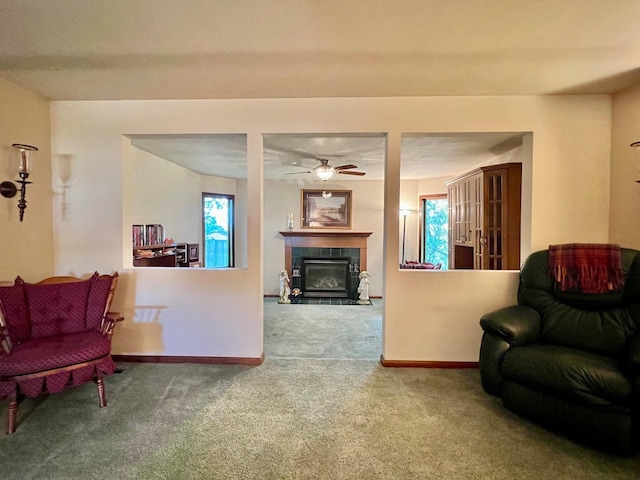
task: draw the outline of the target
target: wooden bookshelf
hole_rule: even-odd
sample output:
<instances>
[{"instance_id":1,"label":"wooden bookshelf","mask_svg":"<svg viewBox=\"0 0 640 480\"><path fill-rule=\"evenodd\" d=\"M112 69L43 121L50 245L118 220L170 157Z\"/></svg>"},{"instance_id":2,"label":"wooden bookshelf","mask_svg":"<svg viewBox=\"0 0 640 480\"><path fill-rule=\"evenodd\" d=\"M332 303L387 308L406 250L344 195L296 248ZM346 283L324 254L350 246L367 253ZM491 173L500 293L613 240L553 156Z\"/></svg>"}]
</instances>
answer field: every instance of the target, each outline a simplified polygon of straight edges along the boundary
<instances>
[{"instance_id":1,"label":"wooden bookshelf","mask_svg":"<svg viewBox=\"0 0 640 480\"><path fill-rule=\"evenodd\" d=\"M187 243L166 243L162 244L157 244L137 246L133 247L133 267L153 266L176 267L187 267L189 264L187 257Z\"/></svg>"}]
</instances>

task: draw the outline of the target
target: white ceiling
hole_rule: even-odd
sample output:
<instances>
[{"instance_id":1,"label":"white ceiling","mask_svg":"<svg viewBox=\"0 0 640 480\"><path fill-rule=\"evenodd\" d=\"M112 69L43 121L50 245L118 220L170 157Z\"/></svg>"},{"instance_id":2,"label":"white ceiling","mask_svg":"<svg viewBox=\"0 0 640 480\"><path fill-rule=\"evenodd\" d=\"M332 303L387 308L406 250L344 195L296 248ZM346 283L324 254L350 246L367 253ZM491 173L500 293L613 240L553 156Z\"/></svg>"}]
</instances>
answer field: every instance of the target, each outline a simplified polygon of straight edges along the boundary
<instances>
[{"instance_id":1,"label":"white ceiling","mask_svg":"<svg viewBox=\"0 0 640 480\"><path fill-rule=\"evenodd\" d=\"M180 99L415 96L454 95L527 95L611 93L640 81L640 0L568 0L546 1L516 0L347 0L98 0L0 0L0 77L53 100ZM372 179L382 175L383 137L273 137L265 139L265 173L278 178L297 160L312 168L317 163L312 157L327 157L332 165L355 163ZM509 137L473 136L407 137L403 143L403 176L450 174L443 166L465 169L459 162L485 159L488 149ZM187 138L137 138L141 148L159 152L196 170L210 167L210 158L217 158L215 175L238 176L247 157L238 137L193 137Z\"/></svg>"},{"instance_id":2,"label":"white ceiling","mask_svg":"<svg viewBox=\"0 0 640 480\"><path fill-rule=\"evenodd\" d=\"M514 95L576 93L610 93L639 81L640 36L638 0L568 0L546 1L516 0L401 0L117 0L103 1L65 0L0 0L0 77L54 100L163 99L466 95Z\"/></svg>"},{"instance_id":3,"label":"white ceiling","mask_svg":"<svg viewBox=\"0 0 640 480\"><path fill-rule=\"evenodd\" d=\"M330 165L356 164L357 170L365 172L367 176L336 175L337 180L384 179L385 135L294 135L272 134L263 136L264 152L264 178L269 179L289 180L293 182L318 181L311 170L320 163L319 158L328 159ZM412 179L451 176L488 161L499 154L521 145L522 133L425 134L404 135L401 144L401 179ZM131 141L133 146L201 174L235 178L247 178L246 139L244 135L131 135Z\"/></svg>"}]
</instances>

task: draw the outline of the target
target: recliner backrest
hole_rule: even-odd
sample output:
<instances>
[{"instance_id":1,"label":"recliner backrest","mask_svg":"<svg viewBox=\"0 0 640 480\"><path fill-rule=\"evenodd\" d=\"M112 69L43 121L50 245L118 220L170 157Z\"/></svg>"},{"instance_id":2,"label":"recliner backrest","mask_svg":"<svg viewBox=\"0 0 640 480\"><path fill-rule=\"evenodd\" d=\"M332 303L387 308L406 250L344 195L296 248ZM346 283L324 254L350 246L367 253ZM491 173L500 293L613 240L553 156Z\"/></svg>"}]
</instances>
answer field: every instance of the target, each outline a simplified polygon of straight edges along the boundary
<instances>
[{"instance_id":1,"label":"recliner backrest","mask_svg":"<svg viewBox=\"0 0 640 480\"><path fill-rule=\"evenodd\" d=\"M533 253L527 258L520 274L520 285L518 293L518 303L534 308L541 315L541 331L540 340L545 343L561 345L614 356L622 354L630 337L640 328L640 251L622 248L621 253L622 268L625 279L625 286L623 291L596 295L577 292L560 292L556 290L549 271L549 257L548 250Z\"/></svg>"}]
</instances>

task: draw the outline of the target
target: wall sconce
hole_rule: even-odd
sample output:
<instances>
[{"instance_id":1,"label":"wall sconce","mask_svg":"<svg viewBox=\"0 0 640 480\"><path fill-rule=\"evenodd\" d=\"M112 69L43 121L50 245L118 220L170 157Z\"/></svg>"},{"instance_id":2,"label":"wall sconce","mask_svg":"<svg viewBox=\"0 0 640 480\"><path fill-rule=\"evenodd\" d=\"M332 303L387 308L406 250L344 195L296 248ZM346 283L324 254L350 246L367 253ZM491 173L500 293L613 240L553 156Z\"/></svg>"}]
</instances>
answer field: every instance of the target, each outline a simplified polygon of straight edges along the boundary
<instances>
[{"instance_id":1,"label":"wall sconce","mask_svg":"<svg viewBox=\"0 0 640 480\"><path fill-rule=\"evenodd\" d=\"M20 157L18 172L20 179L15 181L21 185L20 190L20 199L18 203L18 207L20 211L20 222L23 222L24 212L27 206L26 203L26 185L32 183L32 182L27 181L30 171L30 156L32 151L38 151L37 147L21 144L13 144L12 147L18 149ZM13 182L5 181L0 184L0 195L6 198L13 198L17 193L18 188Z\"/></svg>"}]
</instances>

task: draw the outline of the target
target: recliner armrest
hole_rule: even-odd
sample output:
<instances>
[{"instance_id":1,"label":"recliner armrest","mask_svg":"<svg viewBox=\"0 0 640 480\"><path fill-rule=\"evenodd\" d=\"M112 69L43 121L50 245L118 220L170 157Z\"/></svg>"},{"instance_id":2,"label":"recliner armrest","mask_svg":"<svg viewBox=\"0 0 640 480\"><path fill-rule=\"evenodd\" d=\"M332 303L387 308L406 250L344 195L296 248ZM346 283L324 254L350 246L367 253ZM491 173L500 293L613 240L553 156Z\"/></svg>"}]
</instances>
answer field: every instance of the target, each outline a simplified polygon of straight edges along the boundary
<instances>
[{"instance_id":1,"label":"recliner armrest","mask_svg":"<svg viewBox=\"0 0 640 480\"><path fill-rule=\"evenodd\" d=\"M640 333L636 333L629 341L627 348L627 365L636 375L640 375Z\"/></svg>"},{"instance_id":2,"label":"recliner armrest","mask_svg":"<svg viewBox=\"0 0 640 480\"><path fill-rule=\"evenodd\" d=\"M486 314L481 317L480 324L484 331L498 336L513 346L529 344L538 340L541 328L541 322L540 317L537 311L529 307L521 305L513 306L502 308Z\"/></svg>"}]
</instances>

